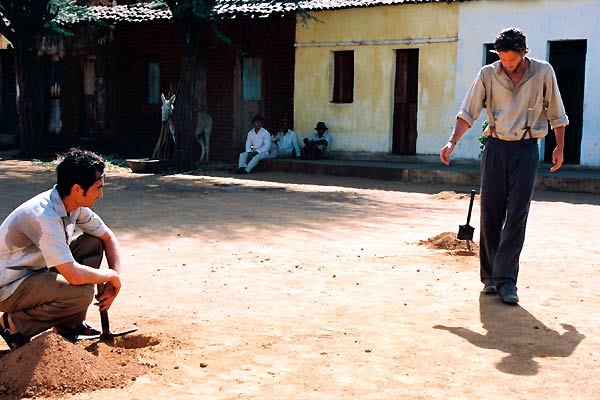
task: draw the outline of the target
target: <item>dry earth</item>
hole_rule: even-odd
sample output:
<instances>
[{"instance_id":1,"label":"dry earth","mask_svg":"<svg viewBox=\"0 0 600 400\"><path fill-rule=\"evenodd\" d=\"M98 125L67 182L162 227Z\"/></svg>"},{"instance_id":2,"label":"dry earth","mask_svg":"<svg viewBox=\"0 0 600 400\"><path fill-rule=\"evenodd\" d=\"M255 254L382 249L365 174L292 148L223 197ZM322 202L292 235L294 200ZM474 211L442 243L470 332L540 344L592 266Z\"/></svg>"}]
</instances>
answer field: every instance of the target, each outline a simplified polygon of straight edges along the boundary
<instances>
[{"instance_id":1,"label":"dry earth","mask_svg":"<svg viewBox=\"0 0 600 400\"><path fill-rule=\"evenodd\" d=\"M50 333L38 336L31 344L11 353L0 343L0 398L12 399L27 396L54 399L385 399L599 399L600 387L597 380L600 348L599 289L595 282L600 263L597 238L600 209L598 196L538 191L532 204L519 281L520 306L504 306L497 297L480 295L476 242L470 252L453 235L465 221L469 188L417 185L335 177L261 173L240 178L219 170L198 171L193 175L138 175L121 168L107 172L105 196L95 208L119 236L122 250L124 288L109 313L113 330L136 325L140 330L115 342L78 342L75 346ZM53 184L55 174L47 165L3 158L0 162L0 219L25 200ZM99 326L98 312L92 307L87 318ZM478 201L471 222L478 236Z\"/></svg>"}]
</instances>

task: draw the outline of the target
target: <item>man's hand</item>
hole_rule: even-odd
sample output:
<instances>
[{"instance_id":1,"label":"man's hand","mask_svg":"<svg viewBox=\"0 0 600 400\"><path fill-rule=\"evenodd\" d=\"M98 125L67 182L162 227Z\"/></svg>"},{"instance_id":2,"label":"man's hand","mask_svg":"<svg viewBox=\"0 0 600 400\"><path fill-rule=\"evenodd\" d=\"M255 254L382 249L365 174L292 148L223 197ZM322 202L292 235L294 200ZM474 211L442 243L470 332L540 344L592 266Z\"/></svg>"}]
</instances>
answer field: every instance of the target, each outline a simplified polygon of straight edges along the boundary
<instances>
[{"instance_id":1,"label":"man's hand","mask_svg":"<svg viewBox=\"0 0 600 400\"><path fill-rule=\"evenodd\" d=\"M105 284L102 293L97 294L96 297L97 302L93 304L98 306L100 311L108 311L119 292L121 287L121 283L118 275L110 281Z\"/></svg>"},{"instance_id":2,"label":"man's hand","mask_svg":"<svg viewBox=\"0 0 600 400\"><path fill-rule=\"evenodd\" d=\"M564 161L564 156L563 149L557 146L553 151L552 156L552 161L553 165L550 169L550 172L554 172L561 168L562 165Z\"/></svg>"},{"instance_id":3,"label":"man's hand","mask_svg":"<svg viewBox=\"0 0 600 400\"><path fill-rule=\"evenodd\" d=\"M450 163L449 158L455 147L455 144L449 141L446 144L441 150L440 153L440 159L444 164L449 165Z\"/></svg>"}]
</instances>

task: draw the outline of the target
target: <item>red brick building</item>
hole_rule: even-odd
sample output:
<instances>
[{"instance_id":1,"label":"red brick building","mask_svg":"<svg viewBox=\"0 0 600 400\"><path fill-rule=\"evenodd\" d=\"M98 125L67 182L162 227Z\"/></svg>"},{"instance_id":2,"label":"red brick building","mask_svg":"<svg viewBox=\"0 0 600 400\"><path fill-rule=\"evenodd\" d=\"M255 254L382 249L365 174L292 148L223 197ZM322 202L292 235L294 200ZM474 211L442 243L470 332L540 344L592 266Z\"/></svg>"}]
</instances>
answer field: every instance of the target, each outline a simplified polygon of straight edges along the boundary
<instances>
[{"instance_id":1,"label":"red brick building","mask_svg":"<svg viewBox=\"0 0 600 400\"><path fill-rule=\"evenodd\" d=\"M152 3L127 5L90 7L94 14L107 23L101 26L78 22L73 37L48 36L42 45L48 90L47 133L49 142L54 149L79 144L108 154L116 153L126 157L150 157L161 128L161 93L167 94L170 88L178 86L180 71L179 37L168 10ZM280 118L293 118L295 14L281 10L256 13L221 10L222 18L219 28L234 45L216 41L208 32L200 45L206 61L206 78L207 108L214 121L211 139L211 160L234 161L242 149L252 116L257 113L264 115L267 129L275 129Z\"/></svg>"}]
</instances>

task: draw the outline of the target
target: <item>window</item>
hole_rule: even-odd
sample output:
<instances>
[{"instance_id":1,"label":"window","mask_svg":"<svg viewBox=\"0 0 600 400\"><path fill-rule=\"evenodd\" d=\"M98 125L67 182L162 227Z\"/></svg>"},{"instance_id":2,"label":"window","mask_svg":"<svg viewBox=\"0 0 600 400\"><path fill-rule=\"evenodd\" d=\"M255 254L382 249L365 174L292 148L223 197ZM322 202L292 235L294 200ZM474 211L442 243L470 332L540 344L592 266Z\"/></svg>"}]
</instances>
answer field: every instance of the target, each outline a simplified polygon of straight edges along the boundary
<instances>
[{"instance_id":1,"label":"window","mask_svg":"<svg viewBox=\"0 0 600 400\"><path fill-rule=\"evenodd\" d=\"M493 43L486 43L488 44L484 44L484 54L483 61L484 65L492 64L494 62L499 60L499 55L495 52Z\"/></svg>"},{"instance_id":2,"label":"window","mask_svg":"<svg viewBox=\"0 0 600 400\"><path fill-rule=\"evenodd\" d=\"M148 96L147 99L148 104L160 104L160 69L159 62L155 61L150 61L147 65L148 82L147 91Z\"/></svg>"},{"instance_id":3,"label":"window","mask_svg":"<svg viewBox=\"0 0 600 400\"><path fill-rule=\"evenodd\" d=\"M338 51L334 53L333 91L332 98L332 103L353 103L354 74L354 62L353 51Z\"/></svg>"},{"instance_id":4,"label":"window","mask_svg":"<svg viewBox=\"0 0 600 400\"><path fill-rule=\"evenodd\" d=\"M246 101L256 101L262 99L262 71L261 60L256 57L244 57L242 60L242 98Z\"/></svg>"}]
</instances>

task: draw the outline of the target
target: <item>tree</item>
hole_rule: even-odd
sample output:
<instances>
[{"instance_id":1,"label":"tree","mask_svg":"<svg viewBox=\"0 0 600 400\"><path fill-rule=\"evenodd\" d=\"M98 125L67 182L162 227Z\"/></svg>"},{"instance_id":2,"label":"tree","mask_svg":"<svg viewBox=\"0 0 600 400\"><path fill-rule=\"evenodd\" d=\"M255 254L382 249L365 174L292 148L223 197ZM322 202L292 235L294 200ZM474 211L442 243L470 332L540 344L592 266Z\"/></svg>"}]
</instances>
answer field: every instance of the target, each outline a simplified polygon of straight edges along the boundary
<instances>
[{"instance_id":1,"label":"tree","mask_svg":"<svg viewBox=\"0 0 600 400\"><path fill-rule=\"evenodd\" d=\"M19 123L19 137L21 154L25 156L42 156L45 150L44 131L45 94L44 77L38 52L38 41L44 33L54 31L62 33L67 32L55 22L59 13L66 12L82 15L86 14L86 9L72 4L67 0L0 0L0 33L10 41L14 50L15 69L16 79L19 90L18 117Z\"/></svg>"},{"instance_id":2,"label":"tree","mask_svg":"<svg viewBox=\"0 0 600 400\"><path fill-rule=\"evenodd\" d=\"M193 149L196 112L197 107L206 108L206 92L205 83L206 65L204 57L200 49L200 41L204 32L211 32L216 39L231 44L228 38L221 34L217 26L219 19L217 12L217 7L223 8L228 7L232 8L259 5L276 8L294 9L302 15L306 16L302 9L297 6L298 0L271 0L265 1L253 0L156 0L169 7L179 34L181 53L181 72L174 117L176 129L176 141L174 155L174 165L181 169L192 169L194 165Z\"/></svg>"}]
</instances>

